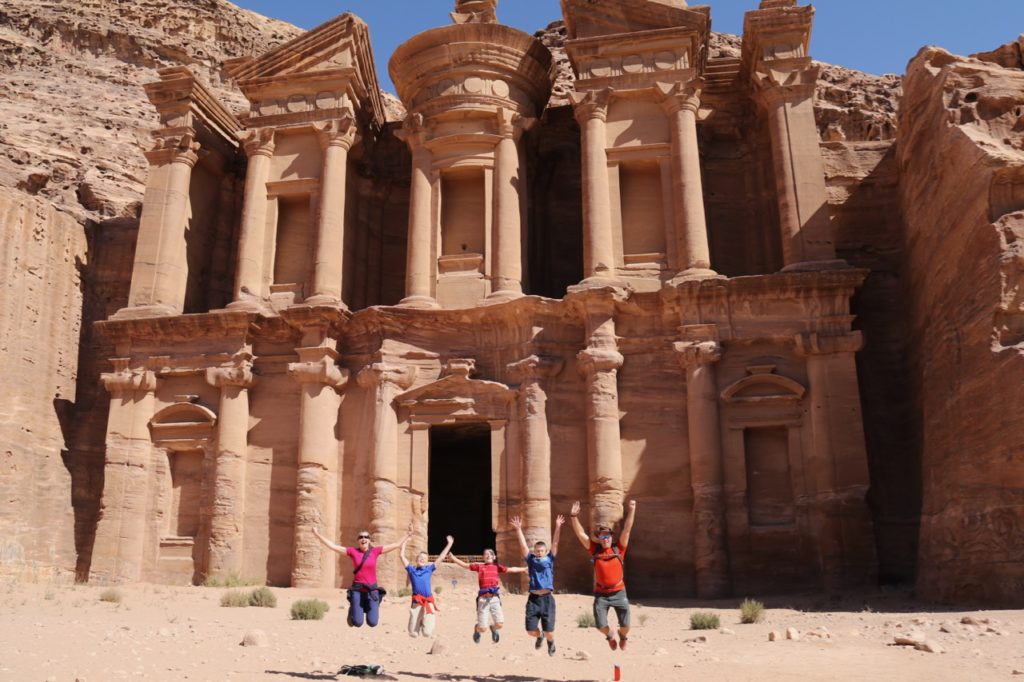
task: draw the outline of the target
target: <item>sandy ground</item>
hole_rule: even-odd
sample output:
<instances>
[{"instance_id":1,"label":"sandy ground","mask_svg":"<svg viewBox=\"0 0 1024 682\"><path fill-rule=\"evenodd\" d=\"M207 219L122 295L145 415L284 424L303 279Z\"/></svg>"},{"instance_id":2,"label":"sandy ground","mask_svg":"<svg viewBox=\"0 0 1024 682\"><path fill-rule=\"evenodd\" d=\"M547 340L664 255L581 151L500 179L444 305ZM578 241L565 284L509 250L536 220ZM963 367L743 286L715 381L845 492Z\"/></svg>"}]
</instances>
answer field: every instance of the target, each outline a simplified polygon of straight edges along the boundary
<instances>
[{"instance_id":1,"label":"sandy ground","mask_svg":"<svg viewBox=\"0 0 1024 682\"><path fill-rule=\"evenodd\" d=\"M380 663L387 672L381 679L505 682L612 680L615 663L621 666L622 679L655 682L666 680L1008 680L1024 668L1024 611L966 611L914 604L897 593L850 594L841 600L810 597L770 600L763 623L739 625L738 601L646 603L635 608L629 652L611 652L595 630L576 627L576 616L589 611L590 598L579 595L558 595L557 655L536 651L523 629L524 596L508 595L504 598L507 626L499 643L472 643L472 584L447 587L439 596L442 607L436 638L445 650L430 656L432 641L406 635L407 599L387 598L381 625L375 629L346 627L340 591L275 589L277 608L223 608L218 605L224 589L146 585L119 587L123 599L120 605L99 601L104 587L5 580L0 585L0 680L24 681L191 680L333 680L343 664ZM324 621L291 621L288 612L293 600L320 596L332 606ZM894 636L917 630L946 653L929 653L893 644ZM696 610L718 613L723 630L698 632L689 630L689 616ZM241 647L244 633L262 629L269 643L266 647ZM801 631L799 641L784 640L787 627ZM782 634L782 641L768 641L772 630Z\"/></svg>"}]
</instances>

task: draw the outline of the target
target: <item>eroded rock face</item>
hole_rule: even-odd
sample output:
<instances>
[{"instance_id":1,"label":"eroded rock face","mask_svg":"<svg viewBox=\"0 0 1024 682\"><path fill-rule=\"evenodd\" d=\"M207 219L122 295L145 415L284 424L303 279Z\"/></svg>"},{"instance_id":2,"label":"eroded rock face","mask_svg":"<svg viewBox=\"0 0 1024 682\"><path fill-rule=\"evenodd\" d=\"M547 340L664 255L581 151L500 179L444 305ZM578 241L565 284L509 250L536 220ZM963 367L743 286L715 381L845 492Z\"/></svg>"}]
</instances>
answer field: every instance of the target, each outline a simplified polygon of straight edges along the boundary
<instances>
[{"instance_id":1,"label":"eroded rock face","mask_svg":"<svg viewBox=\"0 0 1024 682\"><path fill-rule=\"evenodd\" d=\"M150 133L158 121L143 92L143 84L157 79L156 69L177 64L187 65L209 84L220 98L236 109L248 109L243 97L227 80L220 67L226 59L262 52L301 33L296 27L240 9L223 0L144 0L13 0L0 9L0 97L5 101L0 130L0 185L45 198L80 221L136 216L145 185L146 162L141 152L151 146Z\"/></svg>"},{"instance_id":2,"label":"eroded rock face","mask_svg":"<svg viewBox=\"0 0 1024 682\"><path fill-rule=\"evenodd\" d=\"M910 280L909 318L913 348L912 367L921 422L919 426L924 477L918 576L918 594L935 599L983 599L1007 604L1024 602L1024 545L1020 543L1022 479L1022 416L1014 407L1024 398L1024 345L1024 266L1021 256L1024 216L1024 71L959 57L928 47L910 63L904 82L898 150L906 230L907 268Z\"/></svg>"}]
</instances>

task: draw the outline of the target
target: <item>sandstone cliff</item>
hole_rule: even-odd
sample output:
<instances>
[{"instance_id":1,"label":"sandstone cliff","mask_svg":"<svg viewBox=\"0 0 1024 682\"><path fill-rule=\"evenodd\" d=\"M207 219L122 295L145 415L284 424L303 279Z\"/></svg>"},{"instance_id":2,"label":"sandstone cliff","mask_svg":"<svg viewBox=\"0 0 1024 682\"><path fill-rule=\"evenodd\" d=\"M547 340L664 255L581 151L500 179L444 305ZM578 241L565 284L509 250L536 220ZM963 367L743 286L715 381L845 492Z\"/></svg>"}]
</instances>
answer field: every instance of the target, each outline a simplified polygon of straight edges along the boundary
<instances>
[{"instance_id":1,"label":"sandstone cliff","mask_svg":"<svg viewBox=\"0 0 1024 682\"><path fill-rule=\"evenodd\" d=\"M898 150L905 221L914 386L920 418L919 433L923 474L923 502L917 586L921 596L946 600L984 599L1005 605L1024 603L1024 545L1019 541L1024 518L1024 418L1017 408L1024 396L1024 273L1024 72L1017 63L993 59L986 62L958 57L936 48L926 48L909 64L900 108Z\"/></svg>"}]
</instances>

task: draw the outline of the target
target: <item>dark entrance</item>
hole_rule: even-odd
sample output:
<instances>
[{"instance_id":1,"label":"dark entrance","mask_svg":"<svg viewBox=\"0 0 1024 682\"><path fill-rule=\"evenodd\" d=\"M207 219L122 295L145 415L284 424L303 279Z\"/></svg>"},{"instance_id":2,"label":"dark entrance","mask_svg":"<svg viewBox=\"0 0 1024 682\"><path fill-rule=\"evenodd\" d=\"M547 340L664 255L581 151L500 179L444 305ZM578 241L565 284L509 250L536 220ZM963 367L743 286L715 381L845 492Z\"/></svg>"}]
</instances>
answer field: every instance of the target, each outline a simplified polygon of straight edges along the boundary
<instances>
[{"instance_id":1,"label":"dark entrance","mask_svg":"<svg viewBox=\"0 0 1024 682\"><path fill-rule=\"evenodd\" d=\"M491 431L487 424L473 424L431 427L430 432L429 508L428 551L432 554L438 554L446 544L446 535L453 535L455 539L454 551L460 555L480 555L485 548L495 548L495 535L491 523Z\"/></svg>"}]
</instances>

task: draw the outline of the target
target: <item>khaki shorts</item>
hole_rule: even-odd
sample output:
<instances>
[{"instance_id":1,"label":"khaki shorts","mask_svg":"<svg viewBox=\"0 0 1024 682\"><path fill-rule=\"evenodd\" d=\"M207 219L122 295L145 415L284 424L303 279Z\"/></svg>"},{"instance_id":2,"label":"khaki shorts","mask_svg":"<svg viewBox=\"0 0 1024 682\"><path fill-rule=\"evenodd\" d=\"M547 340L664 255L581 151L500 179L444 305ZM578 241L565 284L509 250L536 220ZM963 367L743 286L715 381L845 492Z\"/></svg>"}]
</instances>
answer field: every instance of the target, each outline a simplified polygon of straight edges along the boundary
<instances>
[{"instance_id":1,"label":"khaki shorts","mask_svg":"<svg viewBox=\"0 0 1024 682\"><path fill-rule=\"evenodd\" d=\"M602 629L608 626L608 609L615 608L619 627L630 627L630 607L625 589L612 593L596 593L593 605L593 613L596 627Z\"/></svg>"},{"instance_id":2,"label":"khaki shorts","mask_svg":"<svg viewBox=\"0 0 1024 682\"><path fill-rule=\"evenodd\" d=\"M486 629L493 625L501 625L504 621L503 611L500 597L496 595L487 595L485 596L478 596L476 604L477 608L477 625L479 629Z\"/></svg>"}]
</instances>

